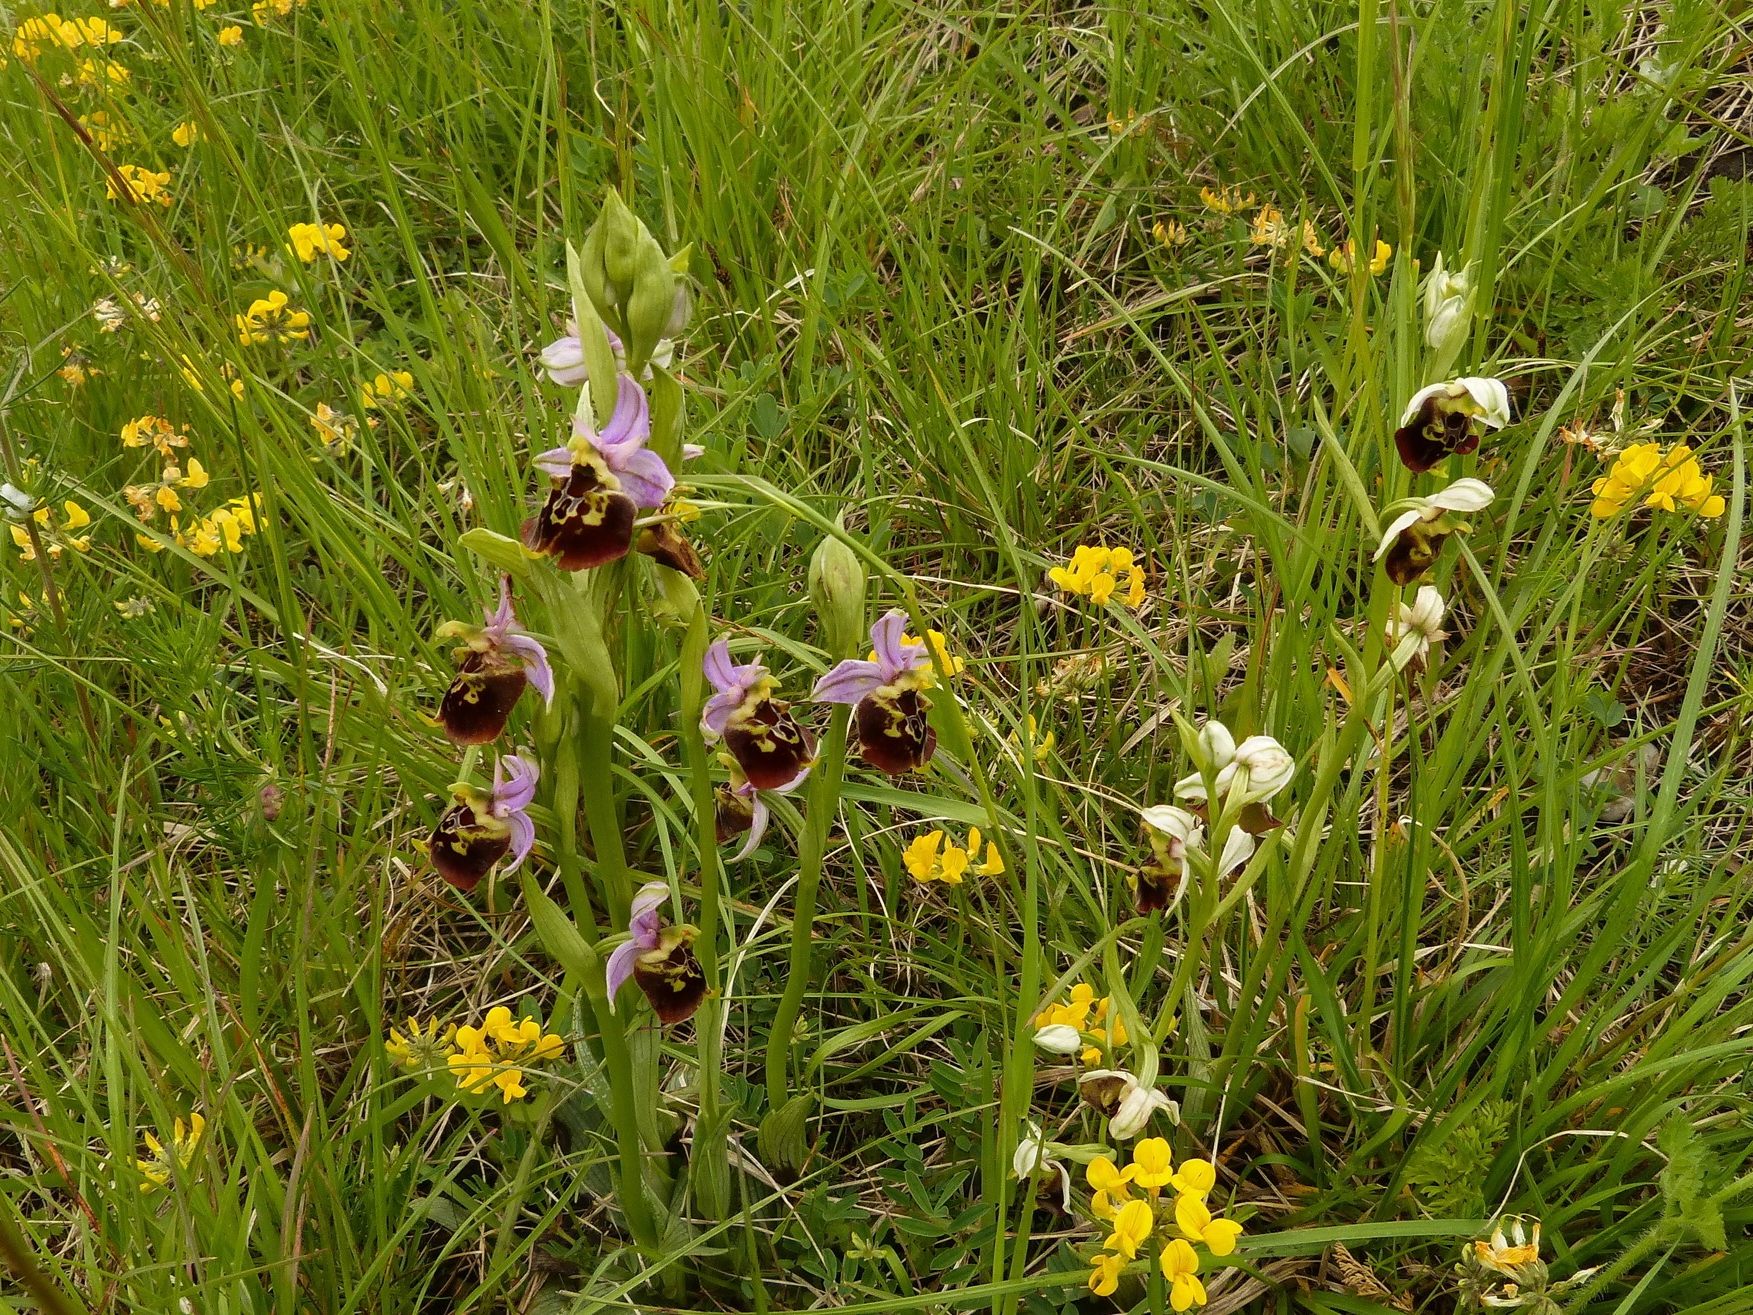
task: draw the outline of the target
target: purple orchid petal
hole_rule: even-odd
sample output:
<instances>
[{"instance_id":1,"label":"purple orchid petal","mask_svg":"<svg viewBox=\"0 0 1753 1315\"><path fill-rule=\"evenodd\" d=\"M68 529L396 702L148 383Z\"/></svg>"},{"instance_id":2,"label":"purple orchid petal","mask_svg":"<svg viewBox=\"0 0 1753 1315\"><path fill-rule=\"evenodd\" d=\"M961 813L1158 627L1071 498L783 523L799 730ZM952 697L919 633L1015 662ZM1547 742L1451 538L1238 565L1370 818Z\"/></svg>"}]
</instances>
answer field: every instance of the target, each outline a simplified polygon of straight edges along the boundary
<instances>
[{"instance_id":1,"label":"purple orchid petal","mask_svg":"<svg viewBox=\"0 0 1753 1315\"><path fill-rule=\"evenodd\" d=\"M539 355L540 362L552 382L564 386L580 386L586 382L588 374L584 359L581 339L575 331L544 346Z\"/></svg>"},{"instance_id":2,"label":"purple orchid petal","mask_svg":"<svg viewBox=\"0 0 1753 1315\"><path fill-rule=\"evenodd\" d=\"M929 660L924 642L916 640L908 641L904 636L909 617L903 609L892 609L877 621L870 631L877 662L883 671L883 683L889 683Z\"/></svg>"},{"instance_id":3,"label":"purple orchid petal","mask_svg":"<svg viewBox=\"0 0 1753 1315\"><path fill-rule=\"evenodd\" d=\"M683 443L682 448L682 456L684 460L692 460L697 459L705 455L706 449L703 445L694 443Z\"/></svg>"},{"instance_id":4,"label":"purple orchid petal","mask_svg":"<svg viewBox=\"0 0 1753 1315\"><path fill-rule=\"evenodd\" d=\"M716 694L710 698L704 706L701 721L702 730L714 737L722 737L728 725L730 718L741 704L741 699L725 694Z\"/></svg>"},{"instance_id":5,"label":"purple orchid petal","mask_svg":"<svg viewBox=\"0 0 1753 1315\"><path fill-rule=\"evenodd\" d=\"M619 478L622 490L642 509L654 509L662 506L675 482L674 477L661 457L655 451L641 447L630 451L624 448L616 449L609 459L611 467Z\"/></svg>"},{"instance_id":6,"label":"purple orchid petal","mask_svg":"<svg viewBox=\"0 0 1753 1315\"><path fill-rule=\"evenodd\" d=\"M540 773L537 764L518 755L501 756L496 766L491 808L494 816L507 819L521 812L533 801Z\"/></svg>"},{"instance_id":7,"label":"purple orchid petal","mask_svg":"<svg viewBox=\"0 0 1753 1315\"><path fill-rule=\"evenodd\" d=\"M564 479L572 469L573 459L570 447L560 446L543 452L534 458L532 464L538 469L554 478Z\"/></svg>"},{"instance_id":8,"label":"purple orchid petal","mask_svg":"<svg viewBox=\"0 0 1753 1315\"><path fill-rule=\"evenodd\" d=\"M501 577L499 602L496 609L485 614L486 631L491 640L496 643L501 643L511 634L516 624L512 601L511 578L508 574Z\"/></svg>"},{"instance_id":9,"label":"purple orchid petal","mask_svg":"<svg viewBox=\"0 0 1753 1315\"><path fill-rule=\"evenodd\" d=\"M703 666L704 674L715 690L727 693L738 687L737 669L731 658L728 640L721 639L710 646L704 656Z\"/></svg>"},{"instance_id":10,"label":"purple orchid petal","mask_svg":"<svg viewBox=\"0 0 1753 1315\"><path fill-rule=\"evenodd\" d=\"M617 398L612 414L601 432L594 432L583 418L575 419L573 432L588 439L599 452L611 457L618 449L642 447L650 432L648 405L645 392L635 379L624 373L617 376Z\"/></svg>"},{"instance_id":11,"label":"purple orchid petal","mask_svg":"<svg viewBox=\"0 0 1753 1315\"><path fill-rule=\"evenodd\" d=\"M751 824L744 843L730 861L740 862L752 853L763 837L770 818L770 810L762 799L758 791L754 791L751 803Z\"/></svg>"},{"instance_id":12,"label":"purple orchid petal","mask_svg":"<svg viewBox=\"0 0 1753 1315\"><path fill-rule=\"evenodd\" d=\"M883 667L876 662L854 659L846 659L824 674L816 683L811 696L815 701L845 704L855 704L888 682Z\"/></svg>"},{"instance_id":13,"label":"purple orchid petal","mask_svg":"<svg viewBox=\"0 0 1753 1315\"><path fill-rule=\"evenodd\" d=\"M528 815L520 810L512 813L505 819L511 833L511 860L501 871L502 876L515 871L529 854L535 843L535 827Z\"/></svg>"},{"instance_id":14,"label":"purple orchid petal","mask_svg":"<svg viewBox=\"0 0 1753 1315\"><path fill-rule=\"evenodd\" d=\"M554 695L554 680L552 668L544 646L530 635L520 632L503 638L500 646L505 650L515 654L522 661L529 684L543 699L545 704L551 707Z\"/></svg>"},{"instance_id":15,"label":"purple orchid petal","mask_svg":"<svg viewBox=\"0 0 1753 1315\"><path fill-rule=\"evenodd\" d=\"M630 909L629 932L633 942L643 949L655 948L662 923L662 910L669 897L669 888L665 882L647 882L635 894Z\"/></svg>"},{"instance_id":16,"label":"purple orchid petal","mask_svg":"<svg viewBox=\"0 0 1753 1315\"><path fill-rule=\"evenodd\" d=\"M608 998L612 1010L619 990L633 974L637 958L642 948L630 940L615 948L605 966L605 979Z\"/></svg>"}]
</instances>

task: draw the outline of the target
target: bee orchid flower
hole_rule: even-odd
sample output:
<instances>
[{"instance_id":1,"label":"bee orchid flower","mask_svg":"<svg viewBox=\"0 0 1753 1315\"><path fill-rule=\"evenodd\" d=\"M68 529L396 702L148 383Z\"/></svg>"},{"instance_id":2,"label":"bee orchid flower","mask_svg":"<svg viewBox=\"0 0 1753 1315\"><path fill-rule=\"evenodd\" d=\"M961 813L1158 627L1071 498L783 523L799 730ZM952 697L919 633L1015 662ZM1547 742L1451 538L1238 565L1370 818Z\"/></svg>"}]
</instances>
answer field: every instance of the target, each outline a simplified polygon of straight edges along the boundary
<instances>
[{"instance_id":1,"label":"bee orchid flower","mask_svg":"<svg viewBox=\"0 0 1753 1315\"><path fill-rule=\"evenodd\" d=\"M427 845L432 864L449 884L465 892L473 890L482 878L509 853L512 860L504 870L508 874L524 861L534 844L535 827L525 811L534 798L539 771L535 763L518 755L503 755L497 760L491 789L484 791L464 782L452 788L453 804L438 821Z\"/></svg>"},{"instance_id":2,"label":"bee orchid flower","mask_svg":"<svg viewBox=\"0 0 1753 1315\"><path fill-rule=\"evenodd\" d=\"M544 646L519 626L512 605L510 576L502 577L498 609L486 613L484 627L449 621L437 632L441 638L456 638L463 641L455 651L459 666L442 700L437 718L452 741L464 745L488 743L502 734L510 713L528 684L551 706L554 693L553 673Z\"/></svg>"},{"instance_id":3,"label":"bee orchid flower","mask_svg":"<svg viewBox=\"0 0 1753 1315\"><path fill-rule=\"evenodd\" d=\"M1468 532L1470 525L1460 517L1484 509L1495 497L1491 488L1478 479L1464 478L1427 497L1405 499L1386 508L1383 513L1398 512L1387 524L1373 559L1382 562L1389 579L1398 586L1417 582L1434 562L1443 542L1452 534Z\"/></svg>"},{"instance_id":4,"label":"bee orchid flower","mask_svg":"<svg viewBox=\"0 0 1753 1315\"><path fill-rule=\"evenodd\" d=\"M926 641L906 638L907 613L897 608L888 612L872 626L873 655L867 660L848 659L839 663L817 681L811 697L817 701L851 705L857 738L866 761L886 774L899 775L925 767L936 748L936 734L926 720L931 701L922 692L933 683L933 661Z\"/></svg>"},{"instance_id":5,"label":"bee orchid flower","mask_svg":"<svg viewBox=\"0 0 1753 1315\"><path fill-rule=\"evenodd\" d=\"M753 852L763 838L770 819L770 810L761 792L746 776L734 758L729 758L731 781L718 787L715 798L717 840L722 844L740 834L747 835L743 844L730 861L739 862ZM806 762L791 779L771 788L774 794L789 794L806 780L813 763Z\"/></svg>"},{"instance_id":6,"label":"bee orchid flower","mask_svg":"<svg viewBox=\"0 0 1753 1315\"><path fill-rule=\"evenodd\" d=\"M1493 378L1466 377L1425 387L1411 397L1395 433L1396 448L1404 464L1415 473L1427 471L1451 453L1465 455L1477 450L1485 429L1499 430L1510 422L1508 390L1501 381Z\"/></svg>"},{"instance_id":7,"label":"bee orchid flower","mask_svg":"<svg viewBox=\"0 0 1753 1315\"><path fill-rule=\"evenodd\" d=\"M670 894L665 882L650 882L641 887L633 899L627 939L612 953L605 967L605 983L611 1008L620 989L630 977L636 982L664 1025L676 1025L692 1016L706 995L707 983L691 947L697 931L692 926L665 926L661 911Z\"/></svg>"},{"instance_id":8,"label":"bee orchid flower","mask_svg":"<svg viewBox=\"0 0 1753 1315\"><path fill-rule=\"evenodd\" d=\"M728 641L720 639L705 652L704 672L715 693L705 702L700 726L710 741L721 740L752 789L781 791L795 788L814 761L814 742L792 715L788 704L773 697L778 685L761 662L738 665L731 660Z\"/></svg>"},{"instance_id":9,"label":"bee orchid flower","mask_svg":"<svg viewBox=\"0 0 1753 1315\"><path fill-rule=\"evenodd\" d=\"M650 434L650 417L645 391L629 375L618 375L617 400L609 421L599 433L582 417L575 419L572 441L538 455L534 464L555 480L541 511L523 526L523 541L532 552L552 557L565 570L584 570L620 559L632 548L637 511L662 506L675 480L660 456L645 446Z\"/></svg>"},{"instance_id":10,"label":"bee orchid flower","mask_svg":"<svg viewBox=\"0 0 1753 1315\"><path fill-rule=\"evenodd\" d=\"M1134 874L1133 881L1137 911L1142 916L1171 905L1190 873L1189 853L1206 853L1206 836L1203 822L1196 814L1173 805L1158 805L1141 810L1152 858ZM1241 824L1230 827L1216 871L1220 877L1245 864L1256 848L1256 838Z\"/></svg>"}]
</instances>

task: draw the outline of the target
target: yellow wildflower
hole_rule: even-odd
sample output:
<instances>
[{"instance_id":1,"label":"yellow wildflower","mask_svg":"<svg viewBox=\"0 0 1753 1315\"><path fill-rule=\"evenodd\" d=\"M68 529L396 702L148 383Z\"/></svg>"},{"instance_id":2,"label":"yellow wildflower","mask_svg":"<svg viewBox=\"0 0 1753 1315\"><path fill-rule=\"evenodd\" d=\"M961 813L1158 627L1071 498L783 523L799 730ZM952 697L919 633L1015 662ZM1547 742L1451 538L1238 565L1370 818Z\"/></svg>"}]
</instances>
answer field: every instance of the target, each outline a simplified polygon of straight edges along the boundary
<instances>
[{"instance_id":1,"label":"yellow wildflower","mask_svg":"<svg viewBox=\"0 0 1753 1315\"><path fill-rule=\"evenodd\" d=\"M100 17L93 17L61 20L58 42L68 50L84 46L100 48L125 40L125 33L120 29L113 27Z\"/></svg>"},{"instance_id":2,"label":"yellow wildflower","mask_svg":"<svg viewBox=\"0 0 1753 1315\"><path fill-rule=\"evenodd\" d=\"M1133 1181L1154 1197L1172 1180L1173 1169L1169 1145L1165 1138L1153 1137L1139 1140L1133 1149L1132 1160Z\"/></svg>"},{"instance_id":3,"label":"yellow wildflower","mask_svg":"<svg viewBox=\"0 0 1753 1315\"><path fill-rule=\"evenodd\" d=\"M1152 226L1152 234L1156 241L1164 247L1175 248L1185 245L1189 239L1188 229L1184 223L1172 220L1168 221L1159 220Z\"/></svg>"},{"instance_id":4,"label":"yellow wildflower","mask_svg":"<svg viewBox=\"0 0 1753 1315\"><path fill-rule=\"evenodd\" d=\"M116 61L107 59L88 59L81 60L76 69L73 81L81 87L124 86L131 81L131 71L124 65Z\"/></svg>"},{"instance_id":5,"label":"yellow wildflower","mask_svg":"<svg viewBox=\"0 0 1753 1315\"><path fill-rule=\"evenodd\" d=\"M237 25L228 25L219 29L217 33L217 43L223 47L238 47L244 43L243 29Z\"/></svg>"},{"instance_id":6,"label":"yellow wildflower","mask_svg":"<svg viewBox=\"0 0 1753 1315\"><path fill-rule=\"evenodd\" d=\"M1197 1275L1199 1265L1198 1256L1186 1241L1178 1238L1169 1241L1162 1250L1160 1264L1163 1275L1170 1283L1170 1306L1176 1312L1184 1312L1195 1306L1204 1306L1208 1300L1206 1292Z\"/></svg>"},{"instance_id":7,"label":"yellow wildflower","mask_svg":"<svg viewBox=\"0 0 1753 1315\"><path fill-rule=\"evenodd\" d=\"M376 409L389 403L406 400L412 392L414 381L411 372L405 371L381 372L361 387L361 406L367 410Z\"/></svg>"},{"instance_id":8,"label":"yellow wildflower","mask_svg":"<svg viewBox=\"0 0 1753 1315\"><path fill-rule=\"evenodd\" d=\"M139 1189L147 1194L168 1185L174 1173L186 1173L190 1170L203 1138L206 1120L199 1112L191 1112L186 1123L181 1117L175 1118L170 1146L166 1146L149 1130L144 1137L148 1157L136 1159L136 1165L143 1178Z\"/></svg>"},{"instance_id":9,"label":"yellow wildflower","mask_svg":"<svg viewBox=\"0 0 1753 1315\"><path fill-rule=\"evenodd\" d=\"M1138 1249L1150 1238L1155 1222L1152 1207L1148 1201L1138 1199L1127 1202L1118 1209L1112 1221L1113 1230L1104 1242L1105 1249L1117 1252L1128 1260L1136 1259Z\"/></svg>"},{"instance_id":10,"label":"yellow wildflower","mask_svg":"<svg viewBox=\"0 0 1753 1315\"><path fill-rule=\"evenodd\" d=\"M1714 492L1714 477L1706 475L1686 444L1676 445L1664 455L1660 444L1649 442L1629 445L1620 453L1606 475L1594 482L1591 515L1602 519L1614 516L1642 494L1644 506L1672 512L1685 508L1707 518L1720 516L1726 511L1726 499Z\"/></svg>"},{"instance_id":11,"label":"yellow wildflower","mask_svg":"<svg viewBox=\"0 0 1753 1315\"><path fill-rule=\"evenodd\" d=\"M319 401L310 422L325 449L348 446L357 434L359 425L352 417Z\"/></svg>"},{"instance_id":12,"label":"yellow wildflower","mask_svg":"<svg viewBox=\"0 0 1753 1315\"><path fill-rule=\"evenodd\" d=\"M1318 232L1310 221L1304 220L1301 226L1301 237L1304 250L1317 259L1326 254L1326 250L1321 243Z\"/></svg>"},{"instance_id":13,"label":"yellow wildflower","mask_svg":"<svg viewBox=\"0 0 1753 1315\"><path fill-rule=\"evenodd\" d=\"M1104 1048L1111 1052L1126 1043L1128 1036L1123 1019L1116 1010L1111 1013L1111 997L1102 997L1095 1005L1088 1031L1099 1042L1086 1047L1079 1056L1086 1066L1095 1066L1102 1061Z\"/></svg>"},{"instance_id":14,"label":"yellow wildflower","mask_svg":"<svg viewBox=\"0 0 1753 1315\"><path fill-rule=\"evenodd\" d=\"M1356 252L1354 240L1348 239L1342 245L1335 248L1328 254L1328 259L1333 268L1346 275L1351 272ZM1393 248L1387 242L1377 239L1374 244L1374 254L1368 265L1371 276L1378 276L1385 272L1392 256Z\"/></svg>"},{"instance_id":15,"label":"yellow wildflower","mask_svg":"<svg viewBox=\"0 0 1753 1315\"><path fill-rule=\"evenodd\" d=\"M1268 203L1255 214L1250 229L1250 245L1275 249L1287 245L1291 238L1292 231L1279 208Z\"/></svg>"},{"instance_id":16,"label":"yellow wildflower","mask_svg":"<svg viewBox=\"0 0 1753 1315\"><path fill-rule=\"evenodd\" d=\"M1078 545L1068 565L1049 569L1048 576L1050 581L1065 592L1089 597L1099 605L1114 599L1122 578L1127 586L1124 596L1118 599L1128 609L1137 609L1146 597L1144 573L1129 549Z\"/></svg>"},{"instance_id":17,"label":"yellow wildflower","mask_svg":"<svg viewBox=\"0 0 1753 1315\"><path fill-rule=\"evenodd\" d=\"M1050 730L1043 735L1039 733L1039 724L1034 715L1030 714L1025 717L1027 739L1033 742L1033 759L1038 764L1046 764L1056 743L1056 733ZM1007 746L1020 757L1024 744L1024 738L1013 732L1007 739Z\"/></svg>"},{"instance_id":18,"label":"yellow wildflower","mask_svg":"<svg viewBox=\"0 0 1753 1315\"><path fill-rule=\"evenodd\" d=\"M978 875L989 876L1002 875L1005 871L1005 866L1001 855L995 843L986 839L984 858L975 869ZM970 862L977 858L981 853L982 833L975 827L970 829L965 850Z\"/></svg>"},{"instance_id":19,"label":"yellow wildflower","mask_svg":"<svg viewBox=\"0 0 1753 1315\"><path fill-rule=\"evenodd\" d=\"M79 117L79 123L87 131L96 147L104 153L111 153L119 145L129 140L129 133L126 125L113 121L106 111L98 110Z\"/></svg>"},{"instance_id":20,"label":"yellow wildflower","mask_svg":"<svg viewBox=\"0 0 1753 1315\"><path fill-rule=\"evenodd\" d=\"M200 131L198 126L193 120L180 122L171 132L171 138L176 145L183 148L190 148L200 137Z\"/></svg>"},{"instance_id":21,"label":"yellow wildflower","mask_svg":"<svg viewBox=\"0 0 1753 1315\"><path fill-rule=\"evenodd\" d=\"M186 427L174 428L166 419L153 415L143 415L125 423L120 431L121 441L125 447L135 448L152 445L166 461L173 458L173 449L186 447L188 442Z\"/></svg>"},{"instance_id":22,"label":"yellow wildflower","mask_svg":"<svg viewBox=\"0 0 1753 1315\"><path fill-rule=\"evenodd\" d=\"M447 1067L449 1058L455 1051L454 1042L455 1028L447 1026L442 1027L436 1017L424 1026L418 1018L410 1017L406 1023L406 1030L391 1026L384 1045L385 1055L399 1067L412 1071L422 1071Z\"/></svg>"},{"instance_id":23,"label":"yellow wildflower","mask_svg":"<svg viewBox=\"0 0 1753 1315\"><path fill-rule=\"evenodd\" d=\"M1255 194L1250 191L1244 196L1239 187L1225 186L1215 190L1209 186L1201 187L1200 199L1208 209L1223 215L1229 215L1253 207L1256 202Z\"/></svg>"},{"instance_id":24,"label":"yellow wildflower","mask_svg":"<svg viewBox=\"0 0 1753 1315\"><path fill-rule=\"evenodd\" d=\"M1086 1168L1086 1181L1092 1190L1091 1211L1099 1219L1111 1221L1120 1205L1130 1200L1130 1186L1136 1174L1136 1168L1130 1165L1121 1170L1109 1156L1103 1155L1095 1158Z\"/></svg>"},{"instance_id":25,"label":"yellow wildflower","mask_svg":"<svg viewBox=\"0 0 1753 1315\"><path fill-rule=\"evenodd\" d=\"M70 346L62 347L63 364L55 371L63 380L76 387L83 385L90 377L103 373L100 369L92 365L88 357L82 352Z\"/></svg>"},{"instance_id":26,"label":"yellow wildflower","mask_svg":"<svg viewBox=\"0 0 1753 1315\"><path fill-rule=\"evenodd\" d=\"M987 841L985 861L976 863L982 836L976 827L970 832L968 846L946 844L945 832L937 828L915 837L903 852L903 863L910 875L921 883L939 881L949 885L960 885L971 867L978 875L999 875L1005 870L995 845Z\"/></svg>"},{"instance_id":27,"label":"yellow wildflower","mask_svg":"<svg viewBox=\"0 0 1753 1315\"><path fill-rule=\"evenodd\" d=\"M345 227L338 223L327 224L297 223L289 228L289 238L296 256L305 263L311 263L321 255L327 255L338 261L346 261L352 250L342 244L347 235Z\"/></svg>"},{"instance_id":28,"label":"yellow wildflower","mask_svg":"<svg viewBox=\"0 0 1753 1315\"><path fill-rule=\"evenodd\" d=\"M240 342L246 346L272 342L284 342L306 339L310 336L310 314L302 310L291 310L287 293L277 289L270 292L267 297L255 300L245 313L235 316Z\"/></svg>"},{"instance_id":29,"label":"yellow wildflower","mask_svg":"<svg viewBox=\"0 0 1753 1315\"><path fill-rule=\"evenodd\" d=\"M1526 1228L1527 1219L1522 1216L1512 1216L1507 1219L1510 1234L1507 1238L1502 1222L1496 1226L1489 1241L1475 1240L1471 1245L1478 1264L1518 1282L1524 1277L1520 1271L1538 1261L1541 1223L1538 1219L1532 1220L1531 1232Z\"/></svg>"},{"instance_id":30,"label":"yellow wildflower","mask_svg":"<svg viewBox=\"0 0 1753 1315\"><path fill-rule=\"evenodd\" d=\"M1190 1241L1203 1243L1214 1256L1225 1256L1234 1252L1237 1239L1243 1231L1242 1225L1233 1221L1215 1218L1200 1196L1193 1195L1180 1195L1175 1202L1176 1227Z\"/></svg>"},{"instance_id":31,"label":"yellow wildflower","mask_svg":"<svg viewBox=\"0 0 1753 1315\"><path fill-rule=\"evenodd\" d=\"M1216 1184L1215 1166L1209 1161L1201 1159L1187 1159L1169 1181L1180 1196L1193 1196L1203 1200Z\"/></svg>"},{"instance_id":32,"label":"yellow wildflower","mask_svg":"<svg viewBox=\"0 0 1753 1315\"><path fill-rule=\"evenodd\" d=\"M71 500L66 500L62 506L63 517L59 524L55 523L51 508L47 506L37 508L31 516L39 528L39 535L51 559L58 559L67 546L79 552L90 551L90 537L75 533L91 524L91 517L82 506ZM36 550L26 529L21 524L11 524L8 528L24 562L36 560Z\"/></svg>"},{"instance_id":33,"label":"yellow wildflower","mask_svg":"<svg viewBox=\"0 0 1753 1315\"><path fill-rule=\"evenodd\" d=\"M1092 1271L1087 1280L1089 1289L1095 1296L1110 1296L1117 1290L1119 1277L1126 1265L1126 1258L1122 1255L1100 1252L1091 1257Z\"/></svg>"},{"instance_id":34,"label":"yellow wildflower","mask_svg":"<svg viewBox=\"0 0 1753 1315\"><path fill-rule=\"evenodd\" d=\"M116 170L127 193L127 200L136 204L153 202L168 207L174 198L168 187L172 176L168 171L153 171L137 165L122 164ZM113 201L119 199L115 178L106 178L106 198Z\"/></svg>"}]
</instances>

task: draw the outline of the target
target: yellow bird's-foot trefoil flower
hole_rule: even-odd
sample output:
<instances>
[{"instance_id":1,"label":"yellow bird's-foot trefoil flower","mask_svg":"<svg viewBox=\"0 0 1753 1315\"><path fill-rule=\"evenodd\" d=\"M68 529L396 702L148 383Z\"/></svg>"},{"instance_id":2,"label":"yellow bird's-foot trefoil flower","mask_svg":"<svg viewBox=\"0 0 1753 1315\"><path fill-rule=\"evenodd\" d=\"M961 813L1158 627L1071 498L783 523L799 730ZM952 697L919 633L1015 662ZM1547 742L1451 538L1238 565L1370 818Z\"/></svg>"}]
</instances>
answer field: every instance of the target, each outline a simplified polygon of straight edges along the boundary
<instances>
[{"instance_id":1,"label":"yellow bird's-foot trefoil flower","mask_svg":"<svg viewBox=\"0 0 1753 1315\"><path fill-rule=\"evenodd\" d=\"M1137 609L1146 599L1145 573L1129 549L1078 545L1067 565L1048 570L1048 579L1063 592L1078 596L1086 596L1099 605L1114 601L1129 609ZM1122 581L1126 584L1124 593L1119 592Z\"/></svg>"},{"instance_id":2,"label":"yellow bird's-foot trefoil flower","mask_svg":"<svg viewBox=\"0 0 1753 1315\"><path fill-rule=\"evenodd\" d=\"M288 235L292 251L301 262L308 264L326 255L337 262L344 262L352 252L343 243L348 231L340 223L296 223L289 228Z\"/></svg>"},{"instance_id":3,"label":"yellow bird's-foot trefoil flower","mask_svg":"<svg viewBox=\"0 0 1753 1315\"><path fill-rule=\"evenodd\" d=\"M1649 442L1628 445L1615 459L1607 474L1594 482L1591 514L1600 519L1611 518L1640 496L1645 507L1672 512L1685 508L1706 519L1721 516L1726 510L1726 500L1714 492L1714 477L1707 476L1687 445L1677 445L1664 454L1660 444Z\"/></svg>"},{"instance_id":4,"label":"yellow bird's-foot trefoil flower","mask_svg":"<svg viewBox=\"0 0 1753 1315\"><path fill-rule=\"evenodd\" d=\"M1184 1312L1196 1306L1207 1305L1207 1294L1198 1276L1199 1260L1191 1245L1183 1239L1175 1238L1167 1242L1162 1250L1159 1263L1163 1274L1170 1284L1170 1306L1176 1312Z\"/></svg>"},{"instance_id":5,"label":"yellow bird's-foot trefoil flower","mask_svg":"<svg viewBox=\"0 0 1753 1315\"><path fill-rule=\"evenodd\" d=\"M246 346L307 340L310 336L311 317L307 311L291 309L287 294L277 289L251 303L246 312L235 316L240 343Z\"/></svg>"},{"instance_id":6,"label":"yellow bird's-foot trefoil flower","mask_svg":"<svg viewBox=\"0 0 1753 1315\"><path fill-rule=\"evenodd\" d=\"M136 1160L136 1166L142 1177L140 1188L142 1192L152 1192L167 1186L175 1174L186 1174L190 1172L204 1136L206 1120L199 1112L192 1112L186 1123L182 1117L175 1118L170 1145L165 1145L150 1131L144 1134L147 1156Z\"/></svg>"}]
</instances>

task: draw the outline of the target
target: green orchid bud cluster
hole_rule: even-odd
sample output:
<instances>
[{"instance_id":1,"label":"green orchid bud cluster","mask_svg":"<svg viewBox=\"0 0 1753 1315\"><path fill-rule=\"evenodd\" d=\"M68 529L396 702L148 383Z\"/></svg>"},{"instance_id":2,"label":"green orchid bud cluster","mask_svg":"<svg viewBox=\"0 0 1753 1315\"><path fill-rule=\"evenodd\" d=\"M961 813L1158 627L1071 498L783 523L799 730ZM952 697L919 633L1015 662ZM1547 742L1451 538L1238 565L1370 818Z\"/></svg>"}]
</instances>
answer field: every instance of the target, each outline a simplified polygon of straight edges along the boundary
<instances>
[{"instance_id":1,"label":"green orchid bud cluster","mask_svg":"<svg viewBox=\"0 0 1753 1315\"><path fill-rule=\"evenodd\" d=\"M623 342L628 371L637 379L658 352L660 343L675 338L685 329L693 306L686 276L690 249L686 247L668 256L654 236L611 188L597 218L587 234L580 255L584 289L603 323Z\"/></svg>"}]
</instances>

